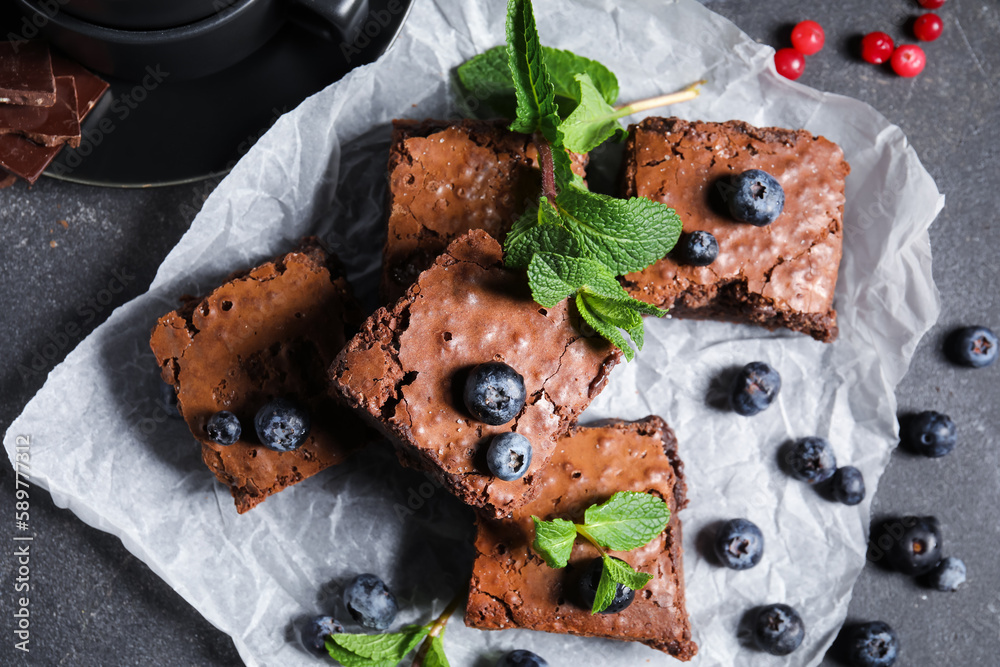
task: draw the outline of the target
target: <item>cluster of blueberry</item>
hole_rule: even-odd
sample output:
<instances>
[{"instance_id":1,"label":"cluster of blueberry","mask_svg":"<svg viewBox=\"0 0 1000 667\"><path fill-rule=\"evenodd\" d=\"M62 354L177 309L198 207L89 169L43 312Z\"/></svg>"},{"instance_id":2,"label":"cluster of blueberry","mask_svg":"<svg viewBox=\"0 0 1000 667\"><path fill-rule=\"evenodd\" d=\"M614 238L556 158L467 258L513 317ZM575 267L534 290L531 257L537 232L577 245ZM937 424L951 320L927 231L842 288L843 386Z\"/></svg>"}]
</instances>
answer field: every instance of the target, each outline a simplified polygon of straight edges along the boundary
<instances>
[{"instance_id":1,"label":"cluster of blueberry","mask_svg":"<svg viewBox=\"0 0 1000 667\"><path fill-rule=\"evenodd\" d=\"M783 210L785 199L783 188L775 178L766 172L758 169L751 169L738 174L720 185L731 215L734 219L760 227L767 226L777 218ZM719 244L714 235L707 231L698 230L682 235L676 247L676 256L680 263L698 267L709 266L719 255Z\"/></svg>"},{"instance_id":2,"label":"cluster of blueberry","mask_svg":"<svg viewBox=\"0 0 1000 667\"><path fill-rule=\"evenodd\" d=\"M388 629L398 614L398 604L395 597L382 580L374 574L361 574L350 581L343 591L343 604L353 619L364 628L381 631ZM328 636L345 632L343 625L332 616L325 615L313 617L301 630L301 637L304 645L320 654L326 654L325 641Z\"/></svg>"},{"instance_id":3,"label":"cluster of blueberry","mask_svg":"<svg viewBox=\"0 0 1000 667\"><path fill-rule=\"evenodd\" d=\"M523 409L526 399L526 391L523 378L516 370L503 362L488 362L477 366L469 373L464 389L463 396L467 409L478 420L490 425L502 425L512 420ZM492 439L487 452L487 465L493 475L504 481L513 481L522 477L530 467L532 456L531 442L524 436L515 432L506 432L497 435Z\"/></svg>"},{"instance_id":4,"label":"cluster of blueberry","mask_svg":"<svg viewBox=\"0 0 1000 667\"><path fill-rule=\"evenodd\" d=\"M259 441L265 446L279 452L291 451L301 446L307 438L311 424L310 415L304 406L289 398L274 398L261 407L255 415L254 424ZM210 417L205 427L209 439L222 446L229 446L237 442L242 434L242 426L237 416L229 411L219 411Z\"/></svg>"}]
</instances>

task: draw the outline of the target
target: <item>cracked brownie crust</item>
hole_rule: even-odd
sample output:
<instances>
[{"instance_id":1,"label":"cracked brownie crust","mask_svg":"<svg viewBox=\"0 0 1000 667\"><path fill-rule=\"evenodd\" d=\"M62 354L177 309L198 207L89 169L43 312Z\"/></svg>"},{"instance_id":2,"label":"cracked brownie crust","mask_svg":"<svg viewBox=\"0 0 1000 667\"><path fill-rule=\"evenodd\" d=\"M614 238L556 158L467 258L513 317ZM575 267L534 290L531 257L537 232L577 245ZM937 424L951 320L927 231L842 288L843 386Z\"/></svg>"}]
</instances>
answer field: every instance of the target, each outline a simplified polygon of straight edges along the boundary
<instances>
[{"instance_id":1,"label":"cracked brownie crust","mask_svg":"<svg viewBox=\"0 0 1000 667\"><path fill-rule=\"evenodd\" d=\"M389 177L387 238L384 253L382 292L387 302L394 302L416 278L457 237L472 229L481 229L502 242L508 230L524 210L527 203L539 195L541 180L537 165L537 153L530 136L509 131L505 120L422 121L395 120L388 169ZM573 170L583 177L587 156L574 155Z\"/></svg>"},{"instance_id":2,"label":"cracked brownie crust","mask_svg":"<svg viewBox=\"0 0 1000 667\"><path fill-rule=\"evenodd\" d=\"M246 272L236 273L204 299L189 298L183 307L160 318L152 332L151 347L161 368L162 378L176 390L178 407L195 438L202 444L202 459L220 481L230 487L238 512L247 512L269 496L342 460L354 449L371 440L371 431L348 410L338 405L326 392L325 371L362 318L338 262L328 255L316 239L308 238L290 253ZM313 426L304 444L294 451L279 453L258 443L254 428L254 415L265 402L276 396L294 397L309 407ZM219 410L230 410L240 419L243 434L237 443L224 447L209 440L204 428L208 418Z\"/></svg>"},{"instance_id":3,"label":"cracked brownie crust","mask_svg":"<svg viewBox=\"0 0 1000 667\"><path fill-rule=\"evenodd\" d=\"M468 626L493 630L516 628L641 642L686 661L697 653L686 612L682 565L681 524L675 513L686 505L686 488L674 434L662 419L652 416L636 422L613 421L585 427L576 427L560 441L547 467L538 473L541 495L517 509L507 521L480 516L477 521L476 557L465 620ZM551 569L530 547L534 537L532 514L546 521L557 517L582 522L584 509L605 500L618 491L652 492L667 500L672 514L666 530L649 544L630 552L611 552L638 570L655 576L645 588L637 592L633 604L617 614L594 614L574 602L576 578L598 554L593 545L577 539L567 568Z\"/></svg>"},{"instance_id":4,"label":"cracked brownie crust","mask_svg":"<svg viewBox=\"0 0 1000 667\"><path fill-rule=\"evenodd\" d=\"M623 164L623 188L626 196L643 196L673 207L682 219L685 233L700 230L712 232L720 244L719 257L708 267L681 266L670 254L643 271L625 275L624 286L637 298L671 310L672 315L683 318L710 319L756 324L772 330L781 326L829 343L838 336L833 300L842 248L845 179L850 170L838 145L805 132L773 128L757 128L737 120L724 123L691 122L673 118L649 118L631 127ZM785 210L770 226L758 227L731 219L722 196L726 178L754 168L766 171L779 180L785 193Z\"/></svg>"},{"instance_id":5,"label":"cracked brownie crust","mask_svg":"<svg viewBox=\"0 0 1000 667\"><path fill-rule=\"evenodd\" d=\"M602 338L581 336L573 326L567 301L552 309L541 308L532 299L523 274L503 268L501 245L484 231L475 230L455 240L392 308L380 308L363 324L360 333L347 344L330 369L332 391L361 412L393 441L403 464L430 472L463 501L495 516L504 516L540 491L536 479L560 437L603 388L621 353ZM503 361L523 375L528 399L522 411L508 424L493 427L473 419L462 402L464 380L471 367L492 360ZM493 435L514 430L532 442L533 458L528 474L508 483L489 475L484 454Z\"/></svg>"}]
</instances>

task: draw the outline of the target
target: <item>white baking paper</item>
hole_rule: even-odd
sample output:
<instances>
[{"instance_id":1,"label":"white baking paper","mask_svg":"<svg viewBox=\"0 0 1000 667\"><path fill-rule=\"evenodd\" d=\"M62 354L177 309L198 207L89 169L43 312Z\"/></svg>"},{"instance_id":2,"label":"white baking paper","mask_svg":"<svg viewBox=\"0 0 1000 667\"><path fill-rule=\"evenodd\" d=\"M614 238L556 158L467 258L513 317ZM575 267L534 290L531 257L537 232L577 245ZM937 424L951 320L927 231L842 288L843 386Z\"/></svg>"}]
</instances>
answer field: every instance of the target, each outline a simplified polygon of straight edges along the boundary
<instances>
[{"instance_id":1,"label":"white baking paper","mask_svg":"<svg viewBox=\"0 0 1000 667\"><path fill-rule=\"evenodd\" d=\"M322 665L289 640L294 620L327 609L340 581L363 570L383 575L404 601L403 621L430 618L467 579L470 562L471 513L422 477L398 467L383 447L275 496L245 516L237 516L227 491L202 467L197 447L181 421L165 417L147 335L156 318L174 307L180 294L207 292L231 271L285 251L303 234L319 234L343 256L361 295L373 306L382 232L386 160L390 119L454 116L448 80L456 64L503 41L504 3L499 1L417 0L400 38L380 61L355 71L280 119L210 196L189 230L163 263L148 292L118 310L58 366L4 438L11 459L17 435L30 436L32 480L89 524L114 534L215 625L231 635L247 665ZM803 646L781 664L817 665L845 617L853 583L864 563L870 500L896 441L894 388L905 372L917 341L939 314L938 296L931 276L928 228L944 201L901 132L864 103L797 85L774 74L771 51L692 0L616 3L611 0L547 0L534 3L543 42L599 59L619 75L623 101L674 91L701 77L709 80L700 99L671 110L687 118L806 128L841 144L852 167L845 216L845 250L836 297L842 336L828 346L798 335L719 323L648 320L646 349L630 364L621 366L586 418L664 416L678 432L690 487L690 507L683 512L688 607L702 665L766 665L774 659L740 645L740 618L754 605L782 601L799 609L808 628ZM644 646L523 631L482 632L466 628L457 617L448 628L445 644L453 666L489 667L504 650L523 646L546 656L551 665L666 665L673 659ZM861 468L870 493L854 508L828 502L778 469L777 452L782 442L807 434L829 437L840 462ZM781 371L785 387L775 406L755 418L744 418L712 406L713 382L728 369L760 358ZM702 555L708 527L719 519L749 516L766 535L766 556L752 571L733 572L714 565Z\"/></svg>"}]
</instances>

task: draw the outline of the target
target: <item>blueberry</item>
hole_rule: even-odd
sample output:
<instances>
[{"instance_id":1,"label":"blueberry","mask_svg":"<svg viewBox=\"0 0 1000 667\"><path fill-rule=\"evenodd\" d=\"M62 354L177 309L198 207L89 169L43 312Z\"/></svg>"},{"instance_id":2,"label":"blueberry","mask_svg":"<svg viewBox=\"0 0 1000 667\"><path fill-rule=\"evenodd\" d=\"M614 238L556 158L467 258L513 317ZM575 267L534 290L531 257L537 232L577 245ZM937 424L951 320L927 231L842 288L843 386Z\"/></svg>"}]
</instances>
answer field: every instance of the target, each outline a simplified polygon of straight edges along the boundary
<instances>
[{"instance_id":1,"label":"blueberry","mask_svg":"<svg viewBox=\"0 0 1000 667\"><path fill-rule=\"evenodd\" d=\"M804 624L798 613L788 605L782 604L771 604L761 608L758 612L755 620L753 637L756 644L759 649L773 655L781 656L790 654L798 648L803 640L805 632Z\"/></svg>"},{"instance_id":2,"label":"blueberry","mask_svg":"<svg viewBox=\"0 0 1000 667\"><path fill-rule=\"evenodd\" d=\"M518 649L510 652L505 655L496 663L496 667L549 667L549 663L545 659L530 651Z\"/></svg>"},{"instance_id":3,"label":"blueberry","mask_svg":"<svg viewBox=\"0 0 1000 667\"><path fill-rule=\"evenodd\" d=\"M836 459L831 445L826 439L819 437L805 437L794 442L788 454L787 463L792 476L799 480L814 484L830 479L834 474L837 468Z\"/></svg>"},{"instance_id":4,"label":"blueberry","mask_svg":"<svg viewBox=\"0 0 1000 667\"><path fill-rule=\"evenodd\" d=\"M497 434L493 439L487 451L487 463L490 470L493 475L504 481L512 481L520 478L526 473L530 466L532 458L532 447L530 441L523 435L512 432Z\"/></svg>"},{"instance_id":5,"label":"blueberry","mask_svg":"<svg viewBox=\"0 0 1000 667\"><path fill-rule=\"evenodd\" d=\"M687 265L701 267L711 265L719 254L719 245L714 235L706 231L695 231L688 234L684 234L678 244L678 256L682 263Z\"/></svg>"},{"instance_id":6,"label":"blueberry","mask_svg":"<svg viewBox=\"0 0 1000 667\"><path fill-rule=\"evenodd\" d=\"M264 405L257 413L255 417L255 426L258 437L263 445L276 451L282 452L294 450L303 444L309 433L311 422L310 417L306 409L294 401L284 398L276 398Z\"/></svg>"},{"instance_id":7,"label":"blueberry","mask_svg":"<svg viewBox=\"0 0 1000 667\"><path fill-rule=\"evenodd\" d=\"M765 362L751 362L742 368L734 379L730 389L729 400L731 408L738 414L745 416L751 416L759 413L769 407L779 393L781 386L781 379L779 373Z\"/></svg>"},{"instance_id":8,"label":"blueberry","mask_svg":"<svg viewBox=\"0 0 1000 667\"><path fill-rule=\"evenodd\" d=\"M734 570L743 570L751 568L758 564L763 556L764 548L764 539L762 533L757 525L745 519L739 518L727 521L721 525L716 535L714 546L716 555L722 564Z\"/></svg>"},{"instance_id":9,"label":"blueberry","mask_svg":"<svg viewBox=\"0 0 1000 667\"><path fill-rule=\"evenodd\" d=\"M490 425L502 425L513 419L520 411L525 404L526 394L523 377L507 364L499 362L488 362L475 367L469 374L464 390L464 401L471 414L478 420Z\"/></svg>"},{"instance_id":10,"label":"blueberry","mask_svg":"<svg viewBox=\"0 0 1000 667\"><path fill-rule=\"evenodd\" d=\"M781 185L773 176L761 170L751 169L733 177L731 184L732 188L729 194L729 211L735 219L759 226L766 226L775 220L782 212L785 201L784 193Z\"/></svg>"},{"instance_id":11,"label":"blueberry","mask_svg":"<svg viewBox=\"0 0 1000 667\"><path fill-rule=\"evenodd\" d=\"M894 539L886 553L889 563L901 573L909 575L922 575L934 568L941 561L941 537L936 517L906 517L900 521L887 524L886 531ZM902 531L898 538L890 533L895 529Z\"/></svg>"},{"instance_id":12,"label":"blueberry","mask_svg":"<svg viewBox=\"0 0 1000 667\"><path fill-rule=\"evenodd\" d=\"M980 326L962 327L954 332L947 338L945 350L947 355L956 363L975 368L985 367L995 363L1000 353L997 336L990 329Z\"/></svg>"},{"instance_id":13,"label":"blueberry","mask_svg":"<svg viewBox=\"0 0 1000 667\"><path fill-rule=\"evenodd\" d=\"M901 428L901 443L904 447L912 452L935 458L945 456L953 450L957 443L957 431L955 423L946 415L933 411L925 411L904 419Z\"/></svg>"},{"instance_id":14,"label":"blueberry","mask_svg":"<svg viewBox=\"0 0 1000 667\"><path fill-rule=\"evenodd\" d=\"M226 411L219 411L211 416L206 423L205 429L208 436L212 441L220 445L225 446L231 445L238 441L242 432L242 428L238 418L232 412Z\"/></svg>"},{"instance_id":15,"label":"blueberry","mask_svg":"<svg viewBox=\"0 0 1000 667\"><path fill-rule=\"evenodd\" d=\"M850 630L846 647L848 661L851 667L889 667L894 664L897 658L899 649L899 643L896 633L888 624L880 621L873 621L856 626Z\"/></svg>"},{"instance_id":16,"label":"blueberry","mask_svg":"<svg viewBox=\"0 0 1000 667\"><path fill-rule=\"evenodd\" d=\"M960 585L966 581L966 567L963 561L957 558L952 557L948 557L941 560L935 568L927 576L927 583L938 590L952 592L956 590Z\"/></svg>"},{"instance_id":17,"label":"blueberry","mask_svg":"<svg viewBox=\"0 0 1000 667\"><path fill-rule=\"evenodd\" d=\"M598 557L587 566L580 578L578 588L578 600L581 606L589 610L592 609L603 570L603 559ZM608 607L599 613L606 614L618 613L628 607L634 599L636 591L619 583L617 585L614 598Z\"/></svg>"},{"instance_id":18,"label":"blueberry","mask_svg":"<svg viewBox=\"0 0 1000 667\"><path fill-rule=\"evenodd\" d=\"M302 632L302 639L306 647L319 653L326 654L325 645L326 636L345 632L343 626L331 616L316 616L308 621Z\"/></svg>"},{"instance_id":19,"label":"blueberry","mask_svg":"<svg viewBox=\"0 0 1000 667\"><path fill-rule=\"evenodd\" d=\"M343 595L344 603L354 620L364 627L377 630L385 630L392 624L398 612L398 606L395 598L381 579L372 574L361 574L354 578L347 586Z\"/></svg>"},{"instance_id":20,"label":"blueberry","mask_svg":"<svg viewBox=\"0 0 1000 667\"><path fill-rule=\"evenodd\" d=\"M832 477L831 484L831 493L835 500L847 505L857 505L864 499L866 492L863 476L858 468L851 466L844 466L836 470Z\"/></svg>"}]
</instances>

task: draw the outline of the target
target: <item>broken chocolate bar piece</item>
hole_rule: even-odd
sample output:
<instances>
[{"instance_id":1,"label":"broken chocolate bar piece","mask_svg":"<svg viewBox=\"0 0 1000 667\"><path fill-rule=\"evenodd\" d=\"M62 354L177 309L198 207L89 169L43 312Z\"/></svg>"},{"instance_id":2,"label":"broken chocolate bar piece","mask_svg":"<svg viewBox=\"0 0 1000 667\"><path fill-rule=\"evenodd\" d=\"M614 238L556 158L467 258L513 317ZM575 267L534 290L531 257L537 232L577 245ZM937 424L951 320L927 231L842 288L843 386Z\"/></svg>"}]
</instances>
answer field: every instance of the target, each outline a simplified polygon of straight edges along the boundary
<instances>
[{"instance_id":1,"label":"broken chocolate bar piece","mask_svg":"<svg viewBox=\"0 0 1000 667\"><path fill-rule=\"evenodd\" d=\"M68 76L73 78L76 90L77 100L77 112L81 121L93 108L109 87L108 83L76 62L53 53L52 58L52 66L54 74L58 77Z\"/></svg>"},{"instance_id":2,"label":"broken chocolate bar piece","mask_svg":"<svg viewBox=\"0 0 1000 667\"><path fill-rule=\"evenodd\" d=\"M45 107L37 106L21 106L10 104L0 105L0 134L14 134L23 136L43 146L50 147L68 144L73 147L78 147L81 139L76 89L73 77L56 77L57 100L53 105Z\"/></svg>"},{"instance_id":3,"label":"broken chocolate bar piece","mask_svg":"<svg viewBox=\"0 0 1000 667\"><path fill-rule=\"evenodd\" d=\"M16 41L12 42L0 42L0 103L36 106L50 106L56 103L57 93L49 50L46 44L36 41Z\"/></svg>"}]
</instances>

